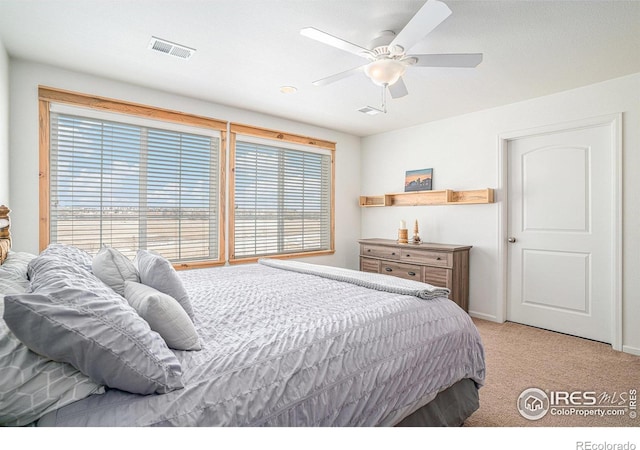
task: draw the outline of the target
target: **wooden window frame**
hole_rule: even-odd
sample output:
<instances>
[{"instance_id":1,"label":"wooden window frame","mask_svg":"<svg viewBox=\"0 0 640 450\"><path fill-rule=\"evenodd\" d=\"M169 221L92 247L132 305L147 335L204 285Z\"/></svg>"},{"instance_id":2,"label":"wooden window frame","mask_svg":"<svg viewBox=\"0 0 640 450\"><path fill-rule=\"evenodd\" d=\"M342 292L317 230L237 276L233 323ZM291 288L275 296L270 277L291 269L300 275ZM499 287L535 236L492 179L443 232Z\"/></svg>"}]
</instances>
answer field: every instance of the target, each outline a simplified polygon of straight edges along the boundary
<instances>
[{"instance_id":1,"label":"wooden window frame","mask_svg":"<svg viewBox=\"0 0 640 450\"><path fill-rule=\"evenodd\" d=\"M330 151L331 166L330 209L330 249L324 250L269 255L264 257L278 259L285 259L335 254L335 159L336 143L331 141L323 140L301 135L286 133L279 131L256 127L244 124L230 123L229 141L230 153L229 158L230 162L229 209L229 264L235 264L256 262L260 257L235 258L234 250L235 246L235 172L236 136L239 135L256 137L273 141L275 146L280 142L299 144L319 148Z\"/></svg>"},{"instance_id":2,"label":"wooden window frame","mask_svg":"<svg viewBox=\"0 0 640 450\"><path fill-rule=\"evenodd\" d=\"M39 100L39 251L43 250L49 245L50 227L50 103L60 103L127 115L131 115L150 119L215 130L220 132L219 158L219 170L218 253L218 260L186 262L173 264L176 270L218 266L225 264L226 173L226 146L227 122L221 120L160 108L113 99L43 86L39 86L38 90Z\"/></svg>"}]
</instances>

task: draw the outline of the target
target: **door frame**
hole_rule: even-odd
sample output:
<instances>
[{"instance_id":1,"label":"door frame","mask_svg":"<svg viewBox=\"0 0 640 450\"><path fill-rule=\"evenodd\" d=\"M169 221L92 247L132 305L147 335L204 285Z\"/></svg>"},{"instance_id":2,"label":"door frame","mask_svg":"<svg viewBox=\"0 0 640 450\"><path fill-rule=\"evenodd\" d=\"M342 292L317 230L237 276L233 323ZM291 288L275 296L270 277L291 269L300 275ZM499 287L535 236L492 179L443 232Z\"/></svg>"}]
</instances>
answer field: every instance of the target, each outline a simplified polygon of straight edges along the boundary
<instances>
[{"instance_id":1,"label":"door frame","mask_svg":"<svg viewBox=\"0 0 640 450\"><path fill-rule=\"evenodd\" d=\"M496 318L498 322L505 322L507 317L508 269L508 250L507 246L508 218L508 148L509 142L519 139L565 131L570 131L603 126L611 127L611 183L612 193L611 197L612 211L611 221L612 239L612 246L610 255L612 260L611 275L612 284L611 291L612 304L611 308L611 345L614 350L622 351L622 204L622 113L611 114L581 119L574 121L502 133L498 134L498 187L497 191L498 215L498 268L499 266Z\"/></svg>"}]
</instances>

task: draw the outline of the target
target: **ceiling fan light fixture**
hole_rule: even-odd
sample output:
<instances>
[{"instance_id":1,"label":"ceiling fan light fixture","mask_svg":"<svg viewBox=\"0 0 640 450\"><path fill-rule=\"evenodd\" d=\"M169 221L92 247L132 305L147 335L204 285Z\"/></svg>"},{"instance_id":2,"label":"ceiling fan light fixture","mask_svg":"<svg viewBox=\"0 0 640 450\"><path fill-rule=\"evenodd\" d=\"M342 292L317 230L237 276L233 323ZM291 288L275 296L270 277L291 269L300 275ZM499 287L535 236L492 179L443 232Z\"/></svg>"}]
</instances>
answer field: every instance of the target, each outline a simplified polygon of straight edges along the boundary
<instances>
[{"instance_id":1,"label":"ceiling fan light fixture","mask_svg":"<svg viewBox=\"0 0 640 450\"><path fill-rule=\"evenodd\" d=\"M389 30L383 31L371 41L369 49L365 48L312 27L302 29L301 34L322 43L346 52L368 59L368 62L355 68L329 76L313 82L317 86L324 86L363 71L373 83L382 87L383 97L382 112L386 113L384 94L388 89L392 98L397 99L409 94L402 77L409 66L424 67L470 68L475 67L482 62L483 57L481 53L429 54L408 54L418 42L430 33L452 14L451 9L441 0L423 0L423 5L397 34ZM372 115L376 110L366 107L358 111Z\"/></svg>"},{"instance_id":2,"label":"ceiling fan light fixture","mask_svg":"<svg viewBox=\"0 0 640 450\"><path fill-rule=\"evenodd\" d=\"M380 86L390 86L397 82L405 72L406 66L397 60L391 59L380 59L375 61L374 61L365 66L364 71L367 76L376 84Z\"/></svg>"}]
</instances>

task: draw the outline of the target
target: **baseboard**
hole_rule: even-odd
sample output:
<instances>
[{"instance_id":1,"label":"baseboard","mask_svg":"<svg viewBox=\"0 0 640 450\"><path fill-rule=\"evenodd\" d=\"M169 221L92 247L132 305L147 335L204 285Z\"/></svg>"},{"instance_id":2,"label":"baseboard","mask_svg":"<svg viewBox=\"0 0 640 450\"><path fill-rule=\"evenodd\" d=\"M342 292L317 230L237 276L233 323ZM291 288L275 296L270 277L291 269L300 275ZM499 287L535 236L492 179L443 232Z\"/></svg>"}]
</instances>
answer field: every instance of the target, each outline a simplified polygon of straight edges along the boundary
<instances>
[{"instance_id":1,"label":"baseboard","mask_svg":"<svg viewBox=\"0 0 640 450\"><path fill-rule=\"evenodd\" d=\"M628 346L623 345L622 350L623 352L635 355L640 356L640 348L639 348Z\"/></svg>"},{"instance_id":2,"label":"baseboard","mask_svg":"<svg viewBox=\"0 0 640 450\"><path fill-rule=\"evenodd\" d=\"M487 313L482 313L474 311L469 311L468 314L472 317L473 317L493 322L500 323L501 323L495 315L485 314Z\"/></svg>"}]
</instances>

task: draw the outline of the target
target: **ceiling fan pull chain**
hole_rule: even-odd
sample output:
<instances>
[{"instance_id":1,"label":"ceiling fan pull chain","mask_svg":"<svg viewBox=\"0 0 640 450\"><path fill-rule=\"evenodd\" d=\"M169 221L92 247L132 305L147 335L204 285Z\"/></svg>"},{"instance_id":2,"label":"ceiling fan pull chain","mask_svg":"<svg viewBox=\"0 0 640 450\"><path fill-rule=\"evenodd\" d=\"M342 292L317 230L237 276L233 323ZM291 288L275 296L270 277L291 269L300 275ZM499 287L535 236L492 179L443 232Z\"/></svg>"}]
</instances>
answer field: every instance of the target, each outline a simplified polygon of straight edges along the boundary
<instances>
[{"instance_id":1,"label":"ceiling fan pull chain","mask_svg":"<svg viewBox=\"0 0 640 450\"><path fill-rule=\"evenodd\" d=\"M386 93L387 85L383 85L382 88L382 109L385 114L387 113L386 100Z\"/></svg>"}]
</instances>

